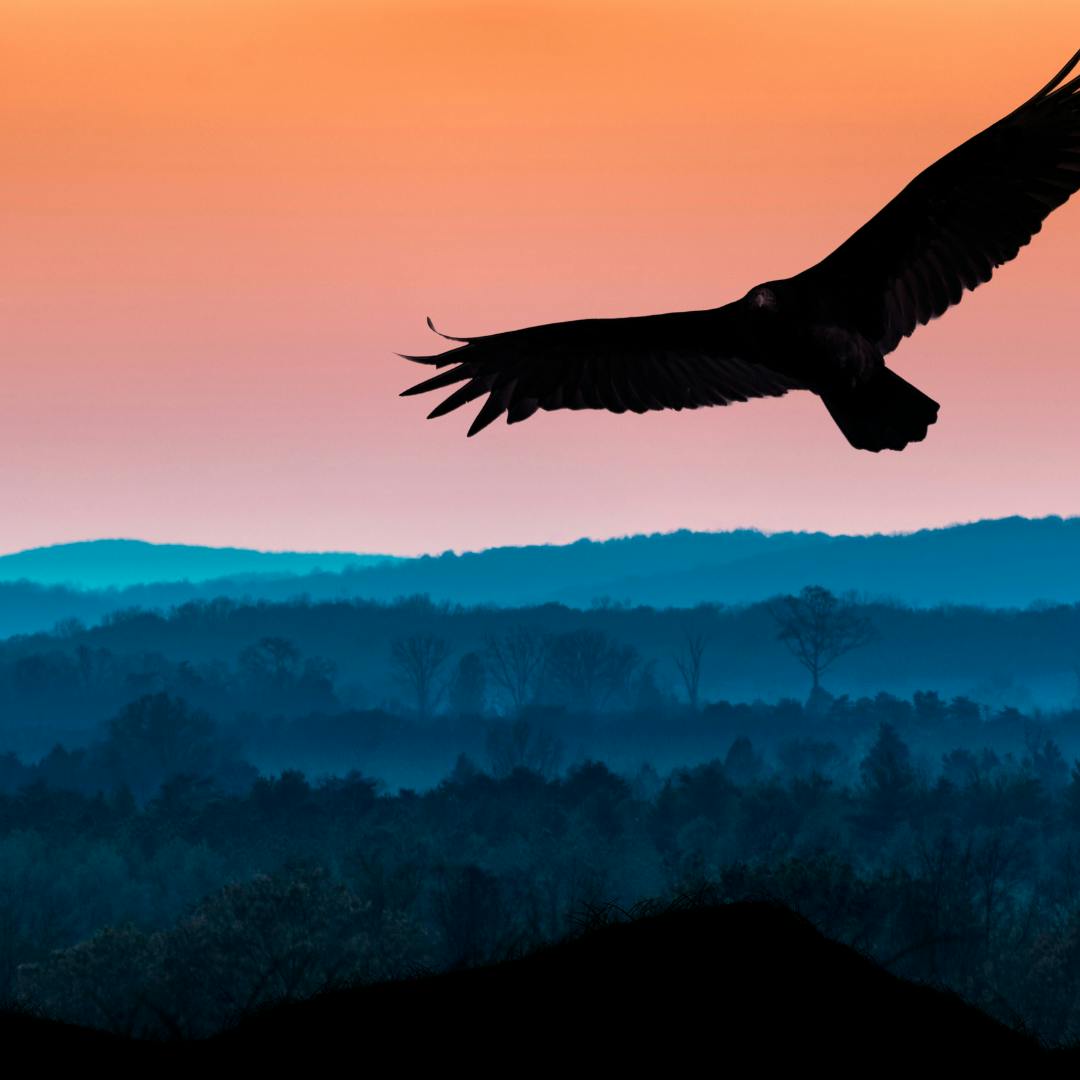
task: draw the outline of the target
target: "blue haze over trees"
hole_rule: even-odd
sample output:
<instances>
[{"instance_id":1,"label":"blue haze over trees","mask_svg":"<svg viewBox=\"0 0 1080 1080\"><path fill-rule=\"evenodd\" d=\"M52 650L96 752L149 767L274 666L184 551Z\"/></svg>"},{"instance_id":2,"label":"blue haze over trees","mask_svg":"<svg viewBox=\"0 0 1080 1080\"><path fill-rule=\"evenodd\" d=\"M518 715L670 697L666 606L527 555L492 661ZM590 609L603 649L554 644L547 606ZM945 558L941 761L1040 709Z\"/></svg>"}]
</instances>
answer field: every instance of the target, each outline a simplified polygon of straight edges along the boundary
<instances>
[{"instance_id":1,"label":"blue haze over trees","mask_svg":"<svg viewBox=\"0 0 1080 1080\"><path fill-rule=\"evenodd\" d=\"M92 615L70 611L53 628L0 639L0 1000L48 1015L134 1035L208 1035L258 1007L338 986L497 960L569 933L584 910L692 895L723 901L768 896L796 908L834 939L858 945L895 973L951 987L1000 1018L1057 1043L1080 1039L1080 1005L1071 975L1080 959L1080 606L1070 599L1024 606L915 605L832 589L812 577L748 602L638 605L604 597L585 603L476 604L417 595L393 599L318 594L327 581L407 569L410 563L309 577L251 577L252 596L184 596L157 611L130 604ZM570 547L421 561L420 567L493 567L496 582L550 559L565 584ZM717 540L684 534L580 549L619 574L664 543L686 551ZM20 585L23 596L122 598ZM1072 522L995 524L1064 536ZM928 538L972 551L964 529ZM758 550L772 541L749 533L733 542ZM833 540L801 538L820 547L823 569ZM789 536L773 554L798 549Z\"/></svg>"}]
</instances>

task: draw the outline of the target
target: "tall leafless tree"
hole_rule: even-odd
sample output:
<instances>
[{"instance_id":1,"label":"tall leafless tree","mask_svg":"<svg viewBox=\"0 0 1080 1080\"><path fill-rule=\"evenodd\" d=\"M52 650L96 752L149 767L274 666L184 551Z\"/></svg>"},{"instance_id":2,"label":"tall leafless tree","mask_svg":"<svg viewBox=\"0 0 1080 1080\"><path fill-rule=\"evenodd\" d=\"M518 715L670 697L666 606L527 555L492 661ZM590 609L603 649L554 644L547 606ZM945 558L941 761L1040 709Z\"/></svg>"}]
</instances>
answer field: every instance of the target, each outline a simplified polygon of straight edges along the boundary
<instances>
[{"instance_id":1,"label":"tall leafless tree","mask_svg":"<svg viewBox=\"0 0 1080 1080\"><path fill-rule=\"evenodd\" d=\"M546 673L554 692L573 707L587 713L603 709L615 694L627 695L633 675L640 665L640 657L634 647L619 645L601 631L581 629L572 632L556 635L548 640L546 652Z\"/></svg>"},{"instance_id":2,"label":"tall leafless tree","mask_svg":"<svg viewBox=\"0 0 1080 1080\"><path fill-rule=\"evenodd\" d=\"M699 704L699 694L703 655L707 642L704 634L691 632L688 628L683 628L684 640L681 652L674 657L674 661L684 683L691 708L697 711Z\"/></svg>"},{"instance_id":3,"label":"tall leafless tree","mask_svg":"<svg viewBox=\"0 0 1080 1080\"><path fill-rule=\"evenodd\" d=\"M779 626L779 638L794 656L810 673L812 680L811 698L819 693L821 676L841 656L874 640L876 634L872 622L853 601L839 598L822 586L806 586L797 596L791 595L784 597L779 605L770 609Z\"/></svg>"},{"instance_id":4,"label":"tall leafless tree","mask_svg":"<svg viewBox=\"0 0 1080 1080\"><path fill-rule=\"evenodd\" d=\"M489 675L503 692L513 712L518 713L534 699L538 680L544 665L545 655L545 641L539 634L527 628L518 626L500 635L491 635L485 641L485 657Z\"/></svg>"},{"instance_id":5,"label":"tall leafless tree","mask_svg":"<svg viewBox=\"0 0 1080 1080\"><path fill-rule=\"evenodd\" d=\"M563 751L562 742L551 733L534 730L525 719L520 719L511 723L498 723L489 730L487 738L487 749L492 775L498 779L505 778L519 768L528 769L550 780L557 774Z\"/></svg>"},{"instance_id":6,"label":"tall leafless tree","mask_svg":"<svg viewBox=\"0 0 1080 1080\"><path fill-rule=\"evenodd\" d=\"M449 704L451 712L459 716L478 716L484 713L487 699L487 670L481 655L473 650L461 655L449 684Z\"/></svg>"},{"instance_id":7,"label":"tall leafless tree","mask_svg":"<svg viewBox=\"0 0 1080 1080\"><path fill-rule=\"evenodd\" d=\"M298 676L302 653L293 641L281 637L267 636L242 651L238 661L241 669L251 679L281 687Z\"/></svg>"},{"instance_id":8,"label":"tall leafless tree","mask_svg":"<svg viewBox=\"0 0 1080 1080\"><path fill-rule=\"evenodd\" d=\"M431 634L419 634L397 640L392 644L391 657L392 665L398 680L410 688L414 695L417 713L420 719L427 719L435 708L441 695L441 689L437 684L437 678L449 655L450 649L445 639Z\"/></svg>"}]
</instances>

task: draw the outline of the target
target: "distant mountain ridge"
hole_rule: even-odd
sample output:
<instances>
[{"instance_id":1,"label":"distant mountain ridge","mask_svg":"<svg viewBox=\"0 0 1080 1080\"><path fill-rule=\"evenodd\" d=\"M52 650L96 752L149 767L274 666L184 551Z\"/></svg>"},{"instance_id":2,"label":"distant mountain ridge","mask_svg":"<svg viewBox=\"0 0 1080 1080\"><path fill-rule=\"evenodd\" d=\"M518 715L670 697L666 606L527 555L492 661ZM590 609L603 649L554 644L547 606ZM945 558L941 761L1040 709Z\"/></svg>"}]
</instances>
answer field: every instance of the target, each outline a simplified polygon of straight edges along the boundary
<instances>
[{"instance_id":1,"label":"distant mountain ridge","mask_svg":"<svg viewBox=\"0 0 1080 1080\"><path fill-rule=\"evenodd\" d=\"M901 534L853 536L793 532L768 534L748 529L711 533L685 531L563 545L493 548L478 552L409 558L341 553L275 553L110 541L60 546L0 557L0 636L46 629L68 616L91 622L120 607L167 608L190 600L226 596L274 602L305 595L313 600L358 599L385 601L422 593L439 602L520 606L557 602L581 608L606 603L682 608L707 602L745 605L814 584L912 605L967 604L994 607L1023 607L1039 602L1080 603L1080 518L1029 519L1014 517ZM125 575L142 583L110 588L86 587L86 582L123 581ZM59 587L61 581L81 581L83 588Z\"/></svg>"},{"instance_id":2,"label":"distant mountain ridge","mask_svg":"<svg viewBox=\"0 0 1080 1080\"><path fill-rule=\"evenodd\" d=\"M162 544L130 539L101 539L46 546L0 556L0 581L26 580L45 585L60 585L86 589L122 588L149 583L188 581L199 582L219 578L249 575L295 575L318 571L333 572L395 560L390 556L335 552L311 553L178 544Z\"/></svg>"}]
</instances>

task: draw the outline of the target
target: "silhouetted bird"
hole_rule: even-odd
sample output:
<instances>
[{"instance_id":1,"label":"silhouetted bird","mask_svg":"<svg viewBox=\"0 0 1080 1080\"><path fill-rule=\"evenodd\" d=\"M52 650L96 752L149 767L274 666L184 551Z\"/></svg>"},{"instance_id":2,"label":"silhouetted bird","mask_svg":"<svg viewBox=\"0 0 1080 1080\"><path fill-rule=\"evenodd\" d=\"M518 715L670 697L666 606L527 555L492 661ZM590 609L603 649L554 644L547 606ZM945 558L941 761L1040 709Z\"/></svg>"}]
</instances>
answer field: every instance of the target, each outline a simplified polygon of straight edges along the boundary
<instances>
[{"instance_id":1,"label":"silhouetted bird","mask_svg":"<svg viewBox=\"0 0 1080 1080\"><path fill-rule=\"evenodd\" d=\"M505 412L510 424L526 419L538 409L606 409L614 412L693 408L805 390L818 394L848 441L857 449L899 449L924 438L938 411L938 404L885 366L883 359L900 341L991 277L994 269L1015 257L1041 227L1042 221L1080 187L1080 76L1064 81L1080 61L1079 51L1053 79L1027 102L923 171L896 197L825 259L794 277L758 284L739 300L718 308L632 317L573 320L471 338L441 336L464 343L439 355L403 358L450 369L404 391L404 396L464 383L429 414L433 419L485 394L487 398L467 434L474 435Z\"/></svg>"}]
</instances>

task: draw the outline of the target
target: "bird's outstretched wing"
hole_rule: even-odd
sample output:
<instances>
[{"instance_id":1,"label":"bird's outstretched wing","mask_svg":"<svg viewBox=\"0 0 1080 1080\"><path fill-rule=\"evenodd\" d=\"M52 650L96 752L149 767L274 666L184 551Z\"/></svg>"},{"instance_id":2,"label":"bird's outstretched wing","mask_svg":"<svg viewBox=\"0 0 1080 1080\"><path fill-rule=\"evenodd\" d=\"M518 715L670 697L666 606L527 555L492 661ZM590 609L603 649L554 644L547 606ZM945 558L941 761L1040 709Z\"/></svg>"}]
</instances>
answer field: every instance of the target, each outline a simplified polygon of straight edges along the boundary
<instances>
[{"instance_id":1,"label":"bird's outstretched wing","mask_svg":"<svg viewBox=\"0 0 1080 1080\"><path fill-rule=\"evenodd\" d=\"M1039 230L1045 217L1080 188L1080 77L1064 81L1080 61L1079 51L1049 84L1013 112L964 143L923 171L876 215L822 261L789 281L805 288L820 317L855 328L887 354L916 329L961 300L963 293L989 280L995 268L1014 258Z\"/></svg>"},{"instance_id":2,"label":"bird's outstretched wing","mask_svg":"<svg viewBox=\"0 0 1080 1080\"><path fill-rule=\"evenodd\" d=\"M538 409L605 409L616 413L722 405L755 397L780 396L802 384L747 357L751 350L741 348L745 315L732 305L721 308L622 318L590 319L547 324L474 338L450 338L463 344L437 355L403 358L449 369L402 392L404 397L463 383L431 412L428 418L440 416L483 395L488 396L467 434L474 435L505 412L510 424L526 419Z\"/></svg>"}]
</instances>

